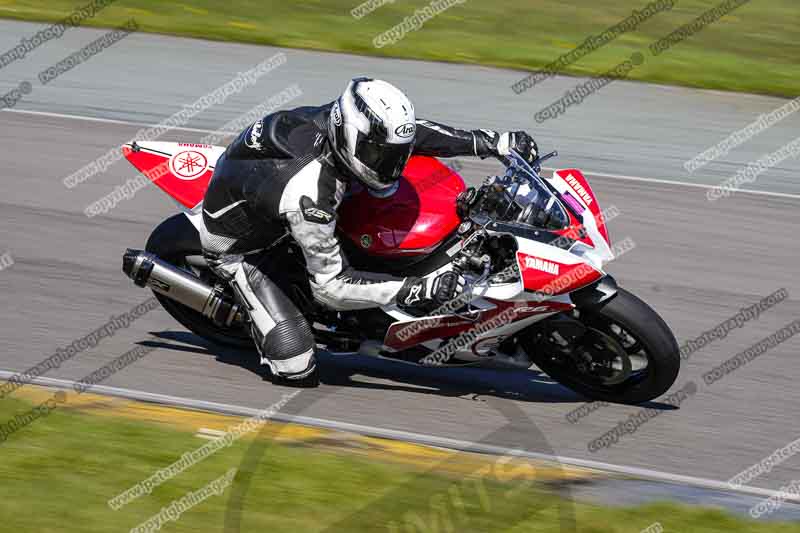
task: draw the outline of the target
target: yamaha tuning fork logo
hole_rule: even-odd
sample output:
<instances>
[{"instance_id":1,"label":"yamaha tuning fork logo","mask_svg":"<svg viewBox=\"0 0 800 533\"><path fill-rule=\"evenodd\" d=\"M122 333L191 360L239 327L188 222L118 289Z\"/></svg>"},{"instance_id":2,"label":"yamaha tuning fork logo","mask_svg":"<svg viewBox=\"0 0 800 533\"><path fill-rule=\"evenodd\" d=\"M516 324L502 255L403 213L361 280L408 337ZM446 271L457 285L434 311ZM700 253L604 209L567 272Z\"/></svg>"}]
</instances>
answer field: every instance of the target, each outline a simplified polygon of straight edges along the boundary
<instances>
[{"instance_id":1,"label":"yamaha tuning fork logo","mask_svg":"<svg viewBox=\"0 0 800 533\"><path fill-rule=\"evenodd\" d=\"M204 154L192 150L180 152L171 158L169 164L172 174L183 180L194 180L204 174L208 167L208 161Z\"/></svg>"}]
</instances>

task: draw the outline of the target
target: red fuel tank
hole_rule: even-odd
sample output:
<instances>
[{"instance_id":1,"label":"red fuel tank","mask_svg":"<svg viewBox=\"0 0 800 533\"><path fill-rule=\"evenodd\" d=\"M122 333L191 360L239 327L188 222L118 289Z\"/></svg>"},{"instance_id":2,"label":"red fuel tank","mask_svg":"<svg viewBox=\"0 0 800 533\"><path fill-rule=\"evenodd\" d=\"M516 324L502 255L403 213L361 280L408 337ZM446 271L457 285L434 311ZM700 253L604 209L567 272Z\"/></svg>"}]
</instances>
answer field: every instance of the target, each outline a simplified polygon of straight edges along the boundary
<instances>
[{"instance_id":1,"label":"red fuel tank","mask_svg":"<svg viewBox=\"0 0 800 533\"><path fill-rule=\"evenodd\" d=\"M423 156L412 156L406 166L397 191L386 199L378 197L356 184L340 206L338 226L345 236L367 254L382 256L408 256L428 254L459 226L460 220L456 212L456 198L465 188L464 182L458 174L435 158Z\"/></svg>"}]
</instances>

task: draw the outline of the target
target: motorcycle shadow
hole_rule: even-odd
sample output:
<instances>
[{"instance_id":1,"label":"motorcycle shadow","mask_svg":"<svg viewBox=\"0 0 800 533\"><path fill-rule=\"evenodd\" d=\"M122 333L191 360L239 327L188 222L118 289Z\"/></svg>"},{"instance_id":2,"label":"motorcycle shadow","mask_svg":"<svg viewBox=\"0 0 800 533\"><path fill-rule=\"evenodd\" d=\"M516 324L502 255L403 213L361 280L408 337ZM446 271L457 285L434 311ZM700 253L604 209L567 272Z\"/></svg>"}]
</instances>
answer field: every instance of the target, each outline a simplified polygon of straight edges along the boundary
<instances>
[{"instance_id":1,"label":"motorcycle shadow","mask_svg":"<svg viewBox=\"0 0 800 533\"><path fill-rule=\"evenodd\" d=\"M534 366L526 371L468 367L464 368L437 368L423 367L391 360L359 355L335 355L322 351L318 356L320 371L320 381L323 385L394 391L449 397L460 397L476 401L482 396L536 403L582 403L588 400L553 380ZM256 350L245 350L219 346L188 332L164 331L149 333L162 341L149 340L140 342L142 345L213 356L217 361L249 370L266 381L271 381L272 376L268 369L260 364ZM658 402L648 402L641 406L664 410L674 408L670 405Z\"/></svg>"}]
</instances>

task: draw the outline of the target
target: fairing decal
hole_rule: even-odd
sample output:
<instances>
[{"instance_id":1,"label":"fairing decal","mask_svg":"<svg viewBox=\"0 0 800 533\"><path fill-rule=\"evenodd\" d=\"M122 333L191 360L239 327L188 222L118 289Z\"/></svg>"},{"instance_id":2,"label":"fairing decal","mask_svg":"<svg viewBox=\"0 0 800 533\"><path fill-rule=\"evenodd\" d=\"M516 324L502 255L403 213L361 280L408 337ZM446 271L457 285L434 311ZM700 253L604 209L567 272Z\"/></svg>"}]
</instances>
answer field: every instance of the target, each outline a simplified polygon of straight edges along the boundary
<instances>
[{"instance_id":1,"label":"fairing decal","mask_svg":"<svg viewBox=\"0 0 800 533\"><path fill-rule=\"evenodd\" d=\"M549 296L568 293L595 281L601 278L604 274L587 262L580 262L572 264L563 264L541 257L518 252L517 256L525 287L527 291L541 292Z\"/></svg>"},{"instance_id":2,"label":"fairing decal","mask_svg":"<svg viewBox=\"0 0 800 533\"><path fill-rule=\"evenodd\" d=\"M481 309L470 316L471 320L454 315L427 317L392 324L387 331L384 342L387 347L397 350L405 349L431 340L455 336L475 328L480 324L485 324L494 319L501 321L497 328L534 316L569 310L572 305L556 301L538 302L488 300L492 307L488 309Z\"/></svg>"},{"instance_id":3,"label":"fairing decal","mask_svg":"<svg viewBox=\"0 0 800 533\"><path fill-rule=\"evenodd\" d=\"M613 259L613 254L610 247L611 243L598 201L591 187L583 174L577 169L560 169L554 171L550 178L545 178L560 194L562 201L570 206L578 215L580 221L586 231L586 242L595 248L597 254L604 262Z\"/></svg>"},{"instance_id":4,"label":"fairing decal","mask_svg":"<svg viewBox=\"0 0 800 533\"><path fill-rule=\"evenodd\" d=\"M224 147L198 144L165 142L139 142L124 145L122 149L124 155L131 163L135 167L174 199L185 209L191 210L197 207L202 201L213 173L216 162L225 149Z\"/></svg>"},{"instance_id":5,"label":"fairing decal","mask_svg":"<svg viewBox=\"0 0 800 533\"><path fill-rule=\"evenodd\" d=\"M549 295L564 294L586 285L600 278L604 275L599 265L595 265L574 253L539 242L517 237L518 248L517 253L518 266L522 275L524 285L526 290L534 292L543 292Z\"/></svg>"}]
</instances>

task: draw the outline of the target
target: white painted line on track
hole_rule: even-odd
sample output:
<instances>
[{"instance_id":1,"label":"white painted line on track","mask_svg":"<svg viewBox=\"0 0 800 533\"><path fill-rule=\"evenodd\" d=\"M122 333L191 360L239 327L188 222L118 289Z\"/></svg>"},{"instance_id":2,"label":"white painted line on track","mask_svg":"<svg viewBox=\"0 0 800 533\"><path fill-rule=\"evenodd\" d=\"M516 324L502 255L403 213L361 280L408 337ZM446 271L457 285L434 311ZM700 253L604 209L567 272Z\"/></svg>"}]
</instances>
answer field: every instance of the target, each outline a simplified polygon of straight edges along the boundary
<instances>
[{"instance_id":1,"label":"white painted line on track","mask_svg":"<svg viewBox=\"0 0 800 533\"><path fill-rule=\"evenodd\" d=\"M76 120L144 127L155 127L158 125L111 119L106 119L93 117L37 111L18 109L5 109L1 111L7 112ZM583 173L593 176L604 178L679 186L709 189L717 188L715 185L661 179L588 171ZM777 197L793 199L800 199L800 194L796 194L750 189L737 189L736 193ZM181 127L175 127L170 129L210 134L220 133L225 134L236 135L240 132L223 132L212 130ZM555 168L541 167L545 170L552 171Z\"/></svg>"},{"instance_id":2,"label":"white painted line on track","mask_svg":"<svg viewBox=\"0 0 800 533\"><path fill-rule=\"evenodd\" d=\"M699 183L695 183L661 179L640 177L599 172L589 171L585 171L584 174L598 177L640 182L700 188L707 189L714 189L718 186ZM779 192L745 189L736 189L735 194L743 193L746 194L769 196L796 199L800 199L800 194L783 193ZM555 168L542 167L543 170L554 171Z\"/></svg>"},{"instance_id":3,"label":"white painted line on track","mask_svg":"<svg viewBox=\"0 0 800 533\"><path fill-rule=\"evenodd\" d=\"M681 484L766 498L783 495L787 501L800 502L800 495L787 495L775 490L746 486L732 489L727 482L659 471L651 469L613 464L590 460L552 455L481 443L477 443L443 437L362 425L351 423L282 413L278 412L270 420L348 432L374 437L408 442L460 451L493 455L510 455L580 467L616 474L628 475L649 480ZM94 385L89 392L164 405L249 417L258 416L262 411L255 408L205 401L100 385ZM62 389L72 390L75 381L42 377L31 379L32 384ZM0 379L7 380L19 373L0 370Z\"/></svg>"}]
</instances>

